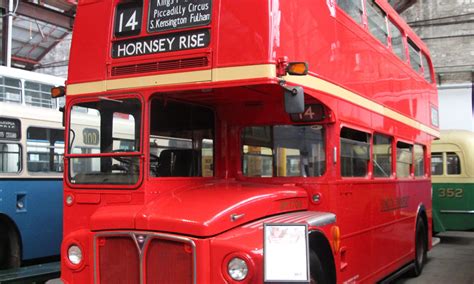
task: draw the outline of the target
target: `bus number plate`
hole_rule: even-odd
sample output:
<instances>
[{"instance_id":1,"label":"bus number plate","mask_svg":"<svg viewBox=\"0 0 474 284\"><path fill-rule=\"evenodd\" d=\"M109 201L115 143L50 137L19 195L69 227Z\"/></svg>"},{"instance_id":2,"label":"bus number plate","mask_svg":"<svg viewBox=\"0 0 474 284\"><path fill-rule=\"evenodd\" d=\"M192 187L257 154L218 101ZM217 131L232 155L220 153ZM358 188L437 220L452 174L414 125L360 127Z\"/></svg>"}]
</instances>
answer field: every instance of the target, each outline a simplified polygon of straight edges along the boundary
<instances>
[{"instance_id":1,"label":"bus number plate","mask_svg":"<svg viewBox=\"0 0 474 284\"><path fill-rule=\"evenodd\" d=\"M319 122L324 120L325 118L324 109L322 105L320 104L309 104L311 105L306 105L305 108L304 112L300 114L291 114L290 116L292 121L295 122Z\"/></svg>"},{"instance_id":2,"label":"bus number plate","mask_svg":"<svg viewBox=\"0 0 474 284\"><path fill-rule=\"evenodd\" d=\"M150 0L148 19L148 24L147 26L148 32L155 32L178 29L182 28L208 25L211 20L211 0Z\"/></svg>"}]
</instances>

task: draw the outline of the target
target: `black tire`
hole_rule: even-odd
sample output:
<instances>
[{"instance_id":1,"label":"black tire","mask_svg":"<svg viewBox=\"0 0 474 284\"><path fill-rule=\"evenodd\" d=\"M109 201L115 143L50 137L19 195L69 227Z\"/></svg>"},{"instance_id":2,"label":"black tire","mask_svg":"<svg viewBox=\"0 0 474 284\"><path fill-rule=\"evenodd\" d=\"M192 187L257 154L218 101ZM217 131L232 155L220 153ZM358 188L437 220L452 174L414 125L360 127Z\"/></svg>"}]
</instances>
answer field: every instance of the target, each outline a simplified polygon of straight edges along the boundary
<instances>
[{"instance_id":1,"label":"black tire","mask_svg":"<svg viewBox=\"0 0 474 284\"><path fill-rule=\"evenodd\" d=\"M17 233L6 227L2 226L0 229L0 269L8 269L15 268L19 267L21 263L20 255L20 251Z\"/></svg>"},{"instance_id":2,"label":"black tire","mask_svg":"<svg viewBox=\"0 0 474 284\"><path fill-rule=\"evenodd\" d=\"M4 230L5 229L0 227L0 270L3 269L7 268L7 262L9 253L8 252L8 233Z\"/></svg>"},{"instance_id":3,"label":"black tire","mask_svg":"<svg viewBox=\"0 0 474 284\"><path fill-rule=\"evenodd\" d=\"M414 267L411 273L411 277L416 277L420 275L427 260L427 232L426 227L421 217L419 217L417 221L415 241L415 254Z\"/></svg>"},{"instance_id":4,"label":"black tire","mask_svg":"<svg viewBox=\"0 0 474 284\"><path fill-rule=\"evenodd\" d=\"M324 272L322 264L317 255L313 250L310 250L310 283L313 284L327 284L326 274Z\"/></svg>"}]
</instances>

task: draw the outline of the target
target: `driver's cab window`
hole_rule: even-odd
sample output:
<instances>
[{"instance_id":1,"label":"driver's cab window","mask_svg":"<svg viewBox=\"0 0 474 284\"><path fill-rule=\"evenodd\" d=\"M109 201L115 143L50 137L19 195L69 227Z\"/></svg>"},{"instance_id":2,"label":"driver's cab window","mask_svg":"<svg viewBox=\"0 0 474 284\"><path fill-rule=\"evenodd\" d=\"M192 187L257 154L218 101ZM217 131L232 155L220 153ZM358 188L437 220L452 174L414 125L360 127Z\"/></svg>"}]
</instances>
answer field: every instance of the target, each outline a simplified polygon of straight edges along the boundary
<instances>
[{"instance_id":1,"label":"driver's cab window","mask_svg":"<svg viewBox=\"0 0 474 284\"><path fill-rule=\"evenodd\" d=\"M116 98L100 97L99 99L78 103L72 106L69 133L69 153L76 156L70 159L69 176L72 184L123 184L130 185L138 182L140 171L140 140L141 118L141 103L139 99L133 98Z\"/></svg>"},{"instance_id":2,"label":"driver's cab window","mask_svg":"<svg viewBox=\"0 0 474 284\"><path fill-rule=\"evenodd\" d=\"M166 101L159 99L154 99L151 104L150 125L150 175L153 177L210 177L214 175L214 129L215 119L214 112L210 109L203 106L172 101Z\"/></svg>"},{"instance_id":3,"label":"driver's cab window","mask_svg":"<svg viewBox=\"0 0 474 284\"><path fill-rule=\"evenodd\" d=\"M112 147L113 151L118 152L132 152L137 151L136 147L137 145L135 139L134 133L136 132L135 127L135 117L132 115L127 113L113 112L112 135L113 143Z\"/></svg>"}]
</instances>

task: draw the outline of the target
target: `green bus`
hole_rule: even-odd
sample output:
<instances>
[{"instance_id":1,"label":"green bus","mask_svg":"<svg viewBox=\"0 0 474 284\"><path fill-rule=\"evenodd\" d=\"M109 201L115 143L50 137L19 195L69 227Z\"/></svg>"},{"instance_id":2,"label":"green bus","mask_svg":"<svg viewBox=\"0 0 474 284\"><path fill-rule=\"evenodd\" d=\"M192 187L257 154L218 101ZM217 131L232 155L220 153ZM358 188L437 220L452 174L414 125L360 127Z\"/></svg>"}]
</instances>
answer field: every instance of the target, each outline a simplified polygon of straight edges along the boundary
<instances>
[{"instance_id":1,"label":"green bus","mask_svg":"<svg viewBox=\"0 0 474 284\"><path fill-rule=\"evenodd\" d=\"M474 132L459 130L449 130L447 131L441 131L440 139L433 142L431 150L431 165L433 198L433 230L437 233L452 230L474 230Z\"/></svg>"}]
</instances>

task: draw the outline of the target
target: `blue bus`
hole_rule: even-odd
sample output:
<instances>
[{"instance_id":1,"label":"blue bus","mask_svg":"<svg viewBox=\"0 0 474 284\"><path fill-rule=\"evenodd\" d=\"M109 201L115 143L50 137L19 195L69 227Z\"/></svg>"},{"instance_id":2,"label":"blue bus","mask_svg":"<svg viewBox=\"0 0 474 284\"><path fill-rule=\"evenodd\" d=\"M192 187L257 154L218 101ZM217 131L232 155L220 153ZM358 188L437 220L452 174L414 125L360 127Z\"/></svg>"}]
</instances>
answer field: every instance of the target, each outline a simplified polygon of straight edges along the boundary
<instances>
[{"instance_id":1,"label":"blue bus","mask_svg":"<svg viewBox=\"0 0 474 284\"><path fill-rule=\"evenodd\" d=\"M16 268L26 263L38 261L59 255L62 236L62 181L64 142L64 132L62 124L62 114L59 110L60 105L65 103L55 99L51 99L50 90L52 86L64 85L64 79L56 77L0 66L0 269Z\"/></svg>"}]
</instances>

